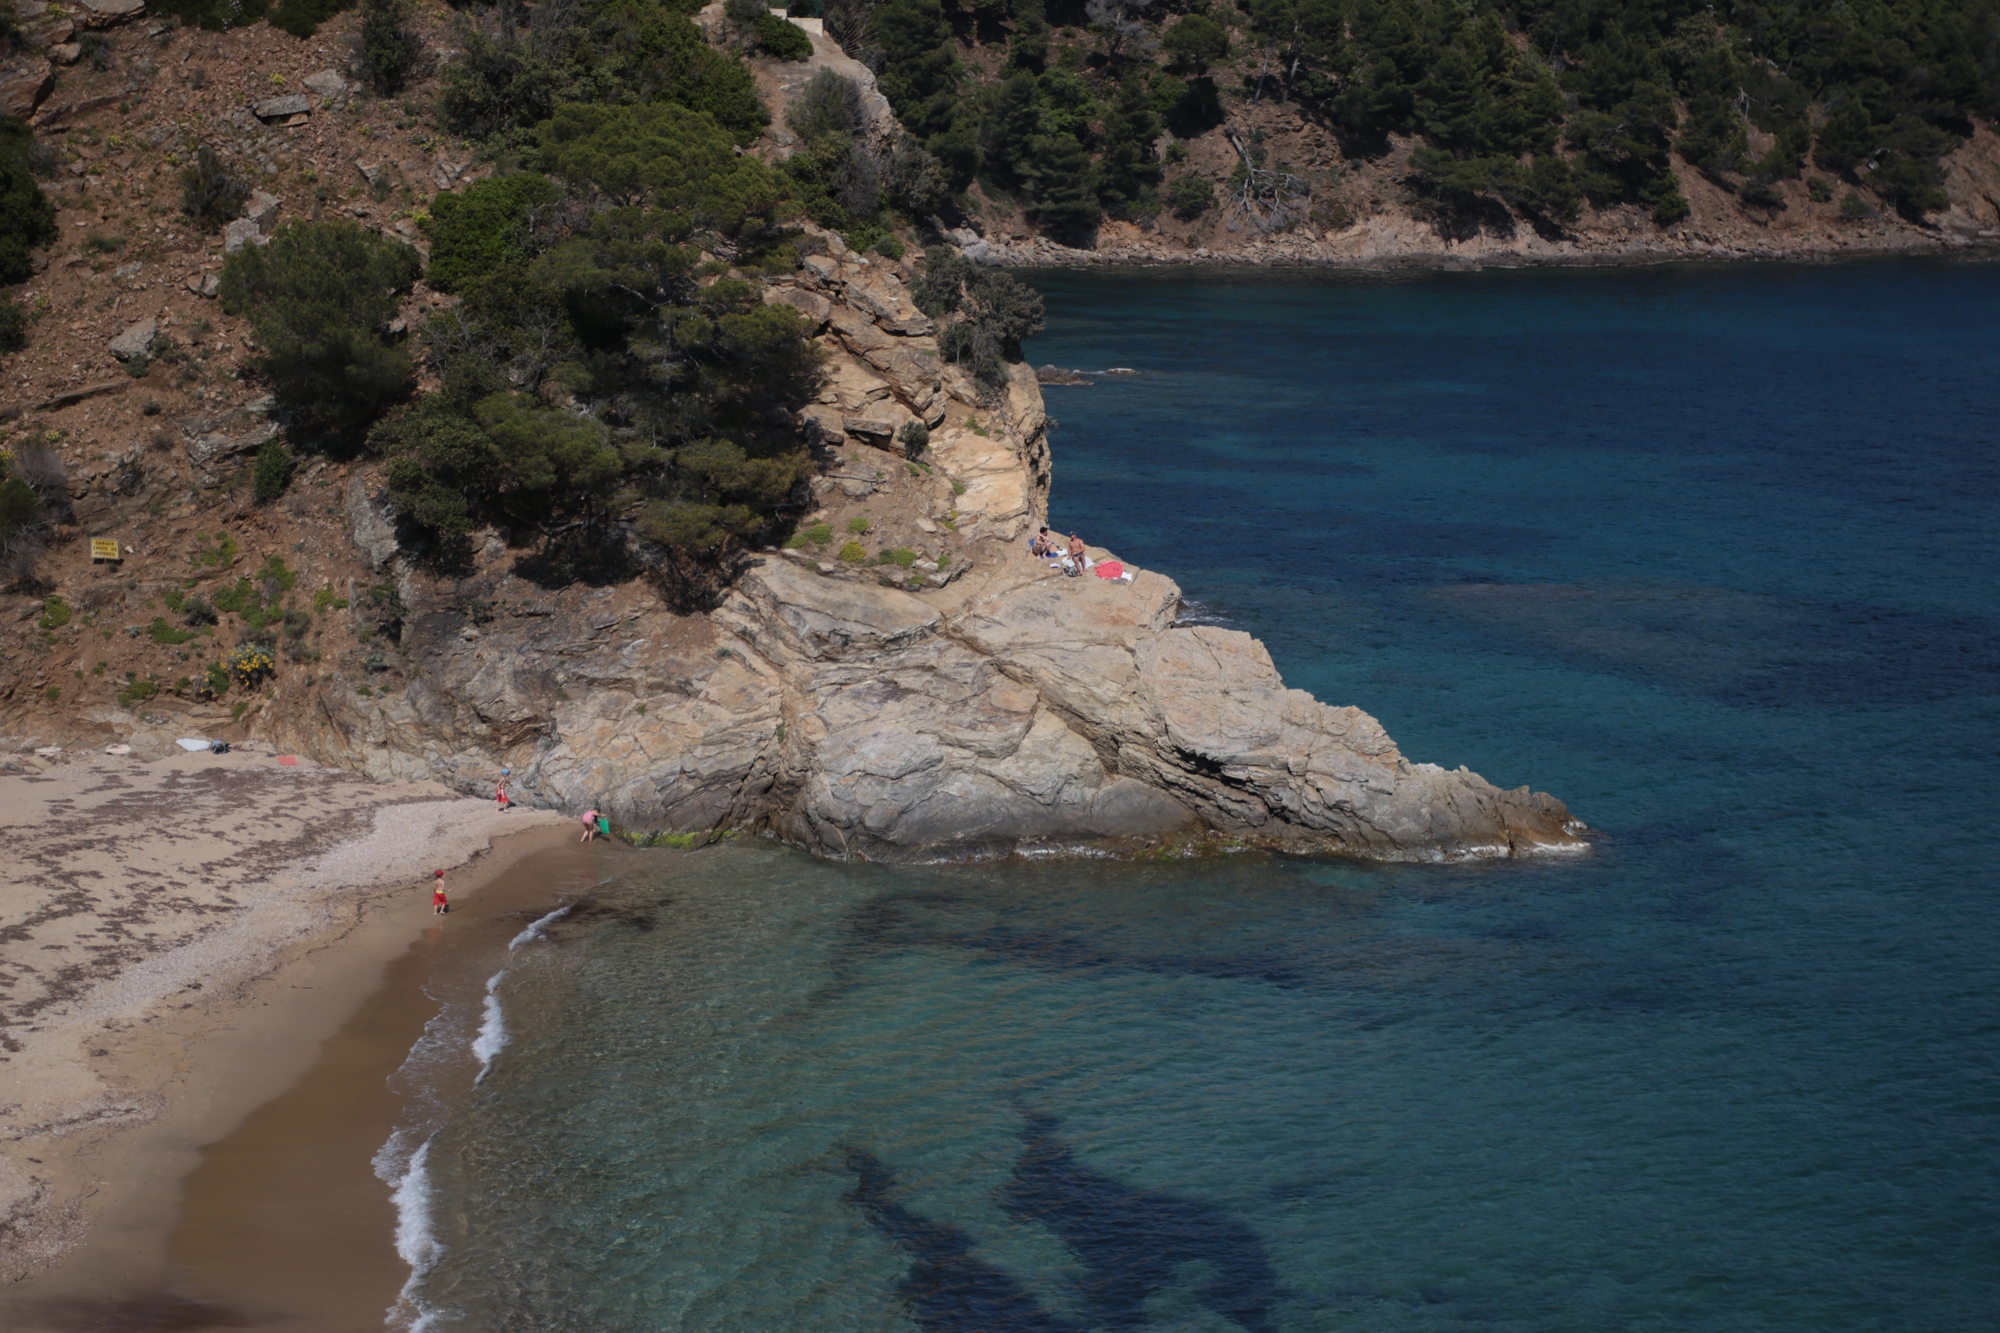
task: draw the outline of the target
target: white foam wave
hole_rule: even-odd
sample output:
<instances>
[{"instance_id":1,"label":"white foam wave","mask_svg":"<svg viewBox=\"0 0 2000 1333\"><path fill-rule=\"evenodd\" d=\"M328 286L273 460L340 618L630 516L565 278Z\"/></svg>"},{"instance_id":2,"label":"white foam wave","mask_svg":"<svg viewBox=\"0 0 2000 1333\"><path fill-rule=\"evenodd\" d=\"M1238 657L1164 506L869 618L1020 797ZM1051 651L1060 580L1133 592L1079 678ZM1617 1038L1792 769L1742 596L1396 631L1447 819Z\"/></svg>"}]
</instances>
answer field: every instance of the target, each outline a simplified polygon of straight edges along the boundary
<instances>
[{"instance_id":1,"label":"white foam wave","mask_svg":"<svg viewBox=\"0 0 2000 1333\"><path fill-rule=\"evenodd\" d=\"M472 1050L482 1063L474 1083L481 1082L490 1069L493 1061L509 1041L502 1007L496 989L506 974L504 970L495 974L488 980L481 1026L472 1044Z\"/></svg>"},{"instance_id":2,"label":"white foam wave","mask_svg":"<svg viewBox=\"0 0 2000 1333\"><path fill-rule=\"evenodd\" d=\"M432 1211L432 1188L426 1164L431 1141L427 1139L415 1150L391 1197L397 1212L395 1249L411 1271L385 1321L389 1327L423 1333L435 1326L437 1312L424 1308L419 1297L421 1282L443 1255L445 1247L436 1239Z\"/></svg>"},{"instance_id":3,"label":"white foam wave","mask_svg":"<svg viewBox=\"0 0 2000 1333\"><path fill-rule=\"evenodd\" d=\"M574 904L568 904L554 910L535 921L510 941L509 947L510 951L524 944L547 939L544 928L565 916L572 910Z\"/></svg>"}]
</instances>

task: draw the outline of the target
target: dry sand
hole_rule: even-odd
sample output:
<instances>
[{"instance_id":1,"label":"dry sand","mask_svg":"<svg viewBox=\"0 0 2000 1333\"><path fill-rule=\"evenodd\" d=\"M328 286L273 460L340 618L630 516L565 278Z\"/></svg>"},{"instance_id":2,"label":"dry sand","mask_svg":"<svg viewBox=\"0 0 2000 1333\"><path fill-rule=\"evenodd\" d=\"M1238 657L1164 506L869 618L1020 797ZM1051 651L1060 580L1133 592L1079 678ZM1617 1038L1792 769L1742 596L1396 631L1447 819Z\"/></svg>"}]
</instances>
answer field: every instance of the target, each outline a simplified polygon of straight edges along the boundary
<instances>
[{"instance_id":1,"label":"dry sand","mask_svg":"<svg viewBox=\"0 0 2000 1333\"><path fill-rule=\"evenodd\" d=\"M160 1240L195 1152L297 1079L428 917L428 873L462 865L501 835L531 831L479 868L487 876L507 858L558 844L572 832L566 817L519 809L507 814L429 783L380 784L301 761L290 767L254 747L224 756L192 754L146 764L102 756L0 780L0 1243L0 1285L49 1267L103 1218L117 1218L135 1252ZM339 951L325 947L352 934L363 939ZM455 897L471 886L463 874L450 879Z\"/></svg>"}]
</instances>

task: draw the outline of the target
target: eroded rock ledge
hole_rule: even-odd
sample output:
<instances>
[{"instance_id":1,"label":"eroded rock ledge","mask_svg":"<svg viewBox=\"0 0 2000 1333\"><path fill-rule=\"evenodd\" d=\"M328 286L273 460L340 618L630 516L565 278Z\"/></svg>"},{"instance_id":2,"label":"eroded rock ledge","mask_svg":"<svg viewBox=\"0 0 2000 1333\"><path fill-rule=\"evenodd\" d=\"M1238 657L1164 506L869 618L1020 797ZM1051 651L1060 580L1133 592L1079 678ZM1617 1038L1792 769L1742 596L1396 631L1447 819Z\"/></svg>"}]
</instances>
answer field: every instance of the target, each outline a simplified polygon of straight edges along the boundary
<instances>
[{"instance_id":1,"label":"eroded rock ledge","mask_svg":"<svg viewBox=\"0 0 2000 1333\"><path fill-rule=\"evenodd\" d=\"M1027 555L1022 539L1046 515L1051 465L1039 386L1023 365L996 399L938 360L934 331L907 299L908 269L844 251L834 239L791 282L774 284L769 297L805 310L830 361L827 390L803 419L825 462L805 524L915 556L913 562L858 565L823 547L760 553L715 612L674 615L642 584L547 591L519 579L497 533L471 576L443 582L404 557L369 479L357 476L345 493L354 543L370 565L393 577L408 612L399 650L406 685L390 695L311 684L280 696L265 733L314 757L384 778L434 778L480 793L510 764L517 799L572 811L595 804L635 831L765 830L820 853L883 859L1000 853L1025 846L1138 845L1221 834L1275 847L1410 860L1579 848L1582 828L1556 798L1406 759L1372 716L1286 688L1263 645L1243 632L1176 625L1181 591L1157 571L1123 581L1062 577ZM932 447L920 465L883 446L912 418L931 426Z\"/></svg>"}]
</instances>

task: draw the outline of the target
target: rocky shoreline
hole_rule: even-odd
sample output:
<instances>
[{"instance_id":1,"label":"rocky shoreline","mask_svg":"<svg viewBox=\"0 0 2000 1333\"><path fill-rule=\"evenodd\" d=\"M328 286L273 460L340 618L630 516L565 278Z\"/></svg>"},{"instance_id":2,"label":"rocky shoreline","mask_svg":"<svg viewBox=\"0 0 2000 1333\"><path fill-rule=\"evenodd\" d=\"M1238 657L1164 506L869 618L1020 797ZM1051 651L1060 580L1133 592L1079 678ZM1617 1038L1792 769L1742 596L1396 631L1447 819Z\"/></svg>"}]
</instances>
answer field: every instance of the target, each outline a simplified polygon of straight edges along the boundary
<instances>
[{"instance_id":1,"label":"rocky shoreline","mask_svg":"<svg viewBox=\"0 0 2000 1333\"><path fill-rule=\"evenodd\" d=\"M1884 226L1861 234L1762 239L1710 237L1702 234L1547 240L1532 235L1503 241L1481 237L1458 245L1409 235L1407 229L1379 232L1363 228L1328 235L1304 226L1295 233L1256 240L1234 248L1187 247L1167 242L1133 241L1084 249L1065 246L1045 236L1020 239L991 239L972 233L955 233L951 240L973 262L999 267L1030 268L1107 267L1312 267L1355 271L1444 270L1543 267L1630 267L1688 263L1818 263L1927 256L1985 259L2000 257L2000 228L1919 231Z\"/></svg>"}]
</instances>

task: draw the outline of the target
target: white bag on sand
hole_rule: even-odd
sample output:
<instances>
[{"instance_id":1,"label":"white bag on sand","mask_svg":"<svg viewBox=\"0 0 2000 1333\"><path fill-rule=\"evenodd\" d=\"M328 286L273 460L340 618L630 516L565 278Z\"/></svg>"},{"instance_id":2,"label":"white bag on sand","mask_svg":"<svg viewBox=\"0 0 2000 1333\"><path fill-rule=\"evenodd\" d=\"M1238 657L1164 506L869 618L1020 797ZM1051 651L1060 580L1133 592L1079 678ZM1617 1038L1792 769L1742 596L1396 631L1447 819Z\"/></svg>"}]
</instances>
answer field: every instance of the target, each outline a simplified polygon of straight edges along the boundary
<instances>
[{"instance_id":1,"label":"white bag on sand","mask_svg":"<svg viewBox=\"0 0 2000 1333\"><path fill-rule=\"evenodd\" d=\"M211 742L205 739L180 738L177 743L182 749L191 752L198 752L210 750Z\"/></svg>"}]
</instances>

